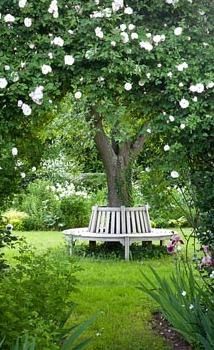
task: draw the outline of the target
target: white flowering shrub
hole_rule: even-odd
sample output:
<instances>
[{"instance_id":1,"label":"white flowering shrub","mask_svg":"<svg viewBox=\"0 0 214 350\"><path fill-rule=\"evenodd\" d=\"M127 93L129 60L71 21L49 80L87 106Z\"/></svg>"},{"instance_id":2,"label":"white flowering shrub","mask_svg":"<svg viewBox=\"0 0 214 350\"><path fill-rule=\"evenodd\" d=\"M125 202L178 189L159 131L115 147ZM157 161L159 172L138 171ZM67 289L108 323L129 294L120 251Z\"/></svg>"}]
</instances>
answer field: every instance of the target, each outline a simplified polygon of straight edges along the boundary
<instances>
[{"instance_id":1,"label":"white flowering shrub","mask_svg":"<svg viewBox=\"0 0 214 350\"><path fill-rule=\"evenodd\" d=\"M94 138L101 155L107 175L110 204L127 204L131 202L131 181L127 184L133 161L142 149L149 136L156 130L158 118L162 120L162 128L179 134L183 128L177 126L192 127L192 123L200 124L202 120L197 116L206 111L213 83L213 77L211 71L212 45L212 25L210 7L210 1L204 0L199 2L186 0L172 1L158 0L152 1L146 0L138 2L131 0L127 3L123 1L84 1L70 0L55 1L45 0L41 2L2 0L0 6L0 37L3 55L0 56L0 89L1 121L8 123L9 134L20 129L25 132L48 113L54 104L68 92L71 93L74 109L84 110L84 115L94 131ZM116 182L112 183L109 171L115 171ZM120 183L119 190L116 185L119 178ZM169 168L169 173L178 170ZM113 196L119 194L114 203ZM130 189L128 194L126 188Z\"/></svg>"}]
</instances>

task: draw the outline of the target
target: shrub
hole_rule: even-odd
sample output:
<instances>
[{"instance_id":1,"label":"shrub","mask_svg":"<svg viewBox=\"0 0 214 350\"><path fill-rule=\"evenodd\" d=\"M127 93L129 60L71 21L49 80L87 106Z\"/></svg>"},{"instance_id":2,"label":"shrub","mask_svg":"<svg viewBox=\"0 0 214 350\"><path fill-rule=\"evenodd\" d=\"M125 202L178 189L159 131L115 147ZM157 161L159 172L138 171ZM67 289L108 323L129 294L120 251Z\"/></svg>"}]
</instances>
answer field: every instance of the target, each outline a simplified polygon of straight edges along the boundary
<instances>
[{"instance_id":1,"label":"shrub","mask_svg":"<svg viewBox=\"0 0 214 350\"><path fill-rule=\"evenodd\" d=\"M58 345L62 336L67 331L61 327L65 322L73 307L72 296L75 290L76 282L75 273L77 269L72 261L62 249L51 250L38 254L33 250L23 246L20 251L20 253L16 258L16 265L12 267L0 282L0 339L5 338L4 349L7 350L16 341L17 337L22 335L27 332L29 336L37 338L37 344L39 349L48 350L58 349Z\"/></svg>"},{"instance_id":2,"label":"shrub","mask_svg":"<svg viewBox=\"0 0 214 350\"><path fill-rule=\"evenodd\" d=\"M9 267L8 263L5 258L5 252L1 250L6 247L13 247L16 241L17 243L18 239L15 235L12 234L11 230L0 230L0 268L0 272L8 268Z\"/></svg>"},{"instance_id":3,"label":"shrub","mask_svg":"<svg viewBox=\"0 0 214 350\"><path fill-rule=\"evenodd\" d=\"M140 289L147 294L160 305L161 310L167 319L176 330L190 343L199 348L209 350L214 349L214 304L212 292L206 286L202 284L202 280L194 273L192 268L189 264L183 263L183 265L178 264L175 271L171 275L169 279L161 278L155 270L151 267L152 274L155 281L151 281L144 273L142 273L145 282L141 282Z\"/></svg>"},{"instance_id":4,"label":"shrub","mask_svg":"<svg viewBox=\"0 0 214 350\"><path fill-rule=\"evenodd\" d=\"M61 202L60 208L62 213L61 220L63 224L66 228L71 228L88 226L91 212L91 204L90 199L75 195L72 196L63 198Z\"/></svg>"},{"instance_id":5,"label":"shrub","mask_svg":"<svg viewBox=\"0 0 214 350\"><path fill-rule=\"evenodd\" d=\"M6 224L12 224L14 229L19 230L23 230L25 222L25 220L29 218L28 214L24 212L20 211L18 211L15 209L10 209L8 210L2 214L3 222Z\"/></svg>"},{"instance_id":6,"label":"shrub","mask_svg":"<svg viewBox=\"0 0 214 350\"><path fill-rule=\"evenodd\" d=\"M57 229L60 221L60 214L61 216L60 207L60 203L58 199L54 193L50 189L50 182L43 180L36 180L29 185L26 192L23 196L21 205L21 209L25 211L29 216L25 221L25 229L29 230L50 229L50 228Z\"/></svg>"}]
</instances>

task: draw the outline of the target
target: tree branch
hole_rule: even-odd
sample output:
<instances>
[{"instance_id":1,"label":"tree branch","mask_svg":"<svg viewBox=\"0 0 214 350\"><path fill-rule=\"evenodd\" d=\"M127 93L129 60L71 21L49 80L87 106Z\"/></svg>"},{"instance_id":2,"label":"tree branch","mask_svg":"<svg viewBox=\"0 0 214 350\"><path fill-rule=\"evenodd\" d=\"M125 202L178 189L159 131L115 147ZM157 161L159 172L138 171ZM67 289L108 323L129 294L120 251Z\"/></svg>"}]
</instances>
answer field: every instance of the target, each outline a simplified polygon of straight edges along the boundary
<instances>
[{"instance_id":1,"label":"tree branch","mask_svg":"<svg viewBox=\"0 0 214 350\"><path fill-rule=\"evenodd\" d=\"M145 138L146 139L144 135L139 135L135 141L131 144L131 149L130 156L133 160L134 159L139 155L143 148L145 142Z\"/></svg>"}]
</instances>

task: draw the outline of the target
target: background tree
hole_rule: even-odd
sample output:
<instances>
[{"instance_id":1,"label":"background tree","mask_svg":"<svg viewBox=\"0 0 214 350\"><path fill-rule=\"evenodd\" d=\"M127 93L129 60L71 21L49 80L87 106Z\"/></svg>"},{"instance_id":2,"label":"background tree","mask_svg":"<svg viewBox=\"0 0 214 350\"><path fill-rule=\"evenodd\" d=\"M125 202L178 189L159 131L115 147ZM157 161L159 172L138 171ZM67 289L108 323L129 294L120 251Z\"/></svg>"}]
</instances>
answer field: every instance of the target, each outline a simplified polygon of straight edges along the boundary
<instances>
[{"instance_id":1,"label":"background tree","mask_svg":"<svg viewBox=\"0 0 214 350\"><path fill-rule=\"evenodd\" d=\"M1 17L1 43L3 55L0 56L1 69L0 84L1 92L1 120L14 124L15 130L19 129L25 132L48 114L54 103L70 92L72 93L73 112L83 116L90 126L92 135L100 154L107 176L109 205L116 206L123 204L128 205L132 203L131 179L132 167L151 133L157 126L175 133L177 129L170 124L176 120L177 127L185 124L200 111L206 111L210 90L213 85L211 78L211 62L212 14L210 2L206 0L195 2L188 0L157 0L152 2L148 0L126 2L121 0L107 1L92 0L86 2L74 0L68 1L44 0L43 2L3 0L0 5ZM199 101L195 102L198 95Z\"/></svg>"}]
</instances>

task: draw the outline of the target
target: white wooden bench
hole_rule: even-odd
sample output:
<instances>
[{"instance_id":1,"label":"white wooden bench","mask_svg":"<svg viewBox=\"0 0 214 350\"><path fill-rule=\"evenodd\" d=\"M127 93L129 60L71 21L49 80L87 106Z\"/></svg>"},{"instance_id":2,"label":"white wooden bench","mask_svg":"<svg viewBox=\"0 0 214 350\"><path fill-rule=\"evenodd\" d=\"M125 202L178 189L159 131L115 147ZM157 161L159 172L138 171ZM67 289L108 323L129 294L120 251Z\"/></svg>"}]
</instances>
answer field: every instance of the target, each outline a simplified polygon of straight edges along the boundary
<instances>
[{"instance_id":1,"label":"white wooden bench","mask_svg":"<svg viewBox=\"0 0 214 350\"><path fill-rule=\"evenodd\" d=\"M148 207L147 205L140 207L127 207L123 206L119 207L106 207L94 206L92 209L92 214L88 228L82 228L68 229L63 231L67 241L69 242L69 246L70 254L73 254L73 247L75 240L79 239L82 240L87 240L91 242L101 241L108 242L120 242L125 248L125 259L129 261L129 253L130 245L134 242L138 242L159 240L162 246L164 239L169 239L174 233L173 231L162 229L152 229L149 216Z\"/></svg>"}]
</instances>

